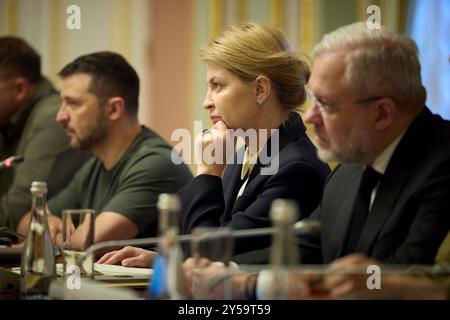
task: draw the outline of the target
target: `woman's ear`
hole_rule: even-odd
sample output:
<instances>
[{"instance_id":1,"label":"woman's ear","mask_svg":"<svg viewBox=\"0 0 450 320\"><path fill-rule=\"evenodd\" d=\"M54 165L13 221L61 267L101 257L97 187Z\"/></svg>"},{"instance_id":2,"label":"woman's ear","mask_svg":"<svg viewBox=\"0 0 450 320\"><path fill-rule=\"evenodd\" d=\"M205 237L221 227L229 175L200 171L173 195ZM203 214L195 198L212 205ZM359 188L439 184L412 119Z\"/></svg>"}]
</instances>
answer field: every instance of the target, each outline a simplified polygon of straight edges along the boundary
<instances>
[{"instance_id":1,"label":"woman's ear","mask_svg":"<svg viewBox=\"0 0 450 320\"><path fill-rule=\"evenodd\" d=\"M269 79L265 76L261 75L256 78L254 82L255 82L256 96L255 94L256 101L258 105L262 106L269 96L271 91L271 83Z\"/></svg>"},{"instance_id":2,"label":"woman's ear","mask_svg":"<svg viewBox=\"0 0 450 320\"><path fill-rule=\"evenodd\" d=\"M125 113L125 103L123 98L119 97L113 97L108 99L107 104L107 114L109 119L113 121L122 118Z\"/></svg>"}]
</instances>

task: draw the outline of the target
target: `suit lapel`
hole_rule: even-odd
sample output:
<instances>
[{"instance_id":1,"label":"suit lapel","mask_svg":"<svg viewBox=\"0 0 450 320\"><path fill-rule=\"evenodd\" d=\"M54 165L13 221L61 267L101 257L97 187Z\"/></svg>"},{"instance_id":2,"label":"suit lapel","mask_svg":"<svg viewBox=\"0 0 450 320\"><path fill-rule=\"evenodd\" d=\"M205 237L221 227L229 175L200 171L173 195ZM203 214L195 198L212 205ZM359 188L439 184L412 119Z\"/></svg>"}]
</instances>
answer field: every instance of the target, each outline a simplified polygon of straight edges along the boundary
<instances>
[{"instance_id":1,"label":"suit lapel","mask_svg":"<svg viewBox=\"0 0 450 320\"><path fill-rule=\"evenodd\" d=\"M256 176L260 175L263 168L269 168L274 161L274 159L277 159L279 164L279 155L284 148L290 143L298 139L305 134L306 129L298 113L292 113L289 119L285 124L281 125L278 129L278 133L271 135L267 142L261 151L256 163L252 171L247 184L247 188L249 186ZM271 139L278 139L278 143L275 142ZM264 160L264 164L261 160L261 156Z\"/></svg>"},{"instance_id":2,"label":"suit lapel","mask_svg":"<svg viewBox=\"0 0 450 320\"><path fill-rule=\"evenodd\" d=\"M224 214L221 218L221 222L231 220L232 209L234 206L237 194L242 184L240 177L242 169L243 157L244 157L245 147L241 147L237 152L234 160L236 164L228 165L223 178L224 199L225 203L225 209Z\"/></svg>"},{"instance_id":3,"label":"suit lapel","mask_svg":"<svg viewBox=\"0 0 450 320\"><path fill-rule=\"evenodd\" d=\"M362 231L361 237L357 247L357 251L370 254L372 246L381 228L385 225L386 221L392 213L397 200L408 178L408 173L404 171L394 171L390 174L386 172L380 183L371 211L370 211Z\"/></svg>"},{"instance_id":4,"label":"suit lapel","mask_svg":"<svg viewBox=\"0 0 450 320\"><path fill-rule=\"evenodd\" d=\"M384 175L380 183L377 194L363 230L357 249L358 251L370 254L373 245L379 232L385 224L389 216L393 214L394 208L397 201L409 178L414 167L414 161L411 161L414 157L416 150L424 150L426 142L424 136L424 132L428 132L432 116L428 109L424 109L413 122L400 142L391 159Z\"/></svg>"},{"instance_id":5,"label":"suit lapel","mask_svg":"<svg viewBox=\"0 0 450 320\"><path fill-rule=\"evenodd\" d=\"M280 160L279 157L280 152L290 143L306 135L306 129L299 114L295 112L291 114L289 120L278 128L278 135L275 134L270 137L260 153L257 162L253 168L245 189L240 198L244 199L247 192L252 193L255 185L251 183L255 182L255 178L262 174L261 170L265 168L270 169L273 159L278 158L278 164ZM235 208L239 201L236 196L243 182L240 179L242 164L233 166L233 171L227 176L230 180L224 178L224 182L227 181L228 188L225 192L226 213L227 219L231 219L231 215L235 212ZM241 164L243 161L245 146L238 151L237 156ZM278 144L271 140L275 138L278 139ZM264 164L261 160L262 156L264 160Z\"/></svg>"},{"instance_id":6,"label":"suit lapel","mask_svg":"<svg viewBox=\"0 0 450 320\"><path fill-rule=\"evenodd\" d=\"M356 166L352 165L347 167L347 170L352 170L346 174L347 180L345 187L347 196L342 199L337 199L337 201L342 201L341 205L338 207L328 209L333 211L340 210L333 216L336 217L333 226L333 230L331 230L331 238L330 242L332 246L335 246L336 258L342 256L345 246L351 222L355 201L364 169L363 166Z\"/></svg>"}]
</instances>

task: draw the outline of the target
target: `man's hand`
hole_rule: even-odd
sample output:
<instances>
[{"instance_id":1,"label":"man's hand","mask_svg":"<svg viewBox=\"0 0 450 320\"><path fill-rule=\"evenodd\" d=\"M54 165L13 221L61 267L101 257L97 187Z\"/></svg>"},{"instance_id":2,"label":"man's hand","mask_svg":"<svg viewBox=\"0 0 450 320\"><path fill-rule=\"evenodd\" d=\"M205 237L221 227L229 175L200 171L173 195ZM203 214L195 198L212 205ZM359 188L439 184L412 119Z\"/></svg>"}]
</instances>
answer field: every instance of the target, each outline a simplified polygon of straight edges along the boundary
<instances>
[{"instance_id":1,"label":"man's hand","mask_svg":"<svg viewBox=\"0 0 450 320\"><path fill-rule=\"evenodd\" d=\"M245 299L245 286L246 286L249 274L241 272L238 272L238 267L234 262L227 268L223 262L213 262L205 258L195 259L197 258L188 258L183 264L183 270L185 277L189 296L198 299L225 299L230 298L236 300L241 299ZM226 285L227 282L229 286Z\"/></svg>"},{"instance_id":2,"label":"man's hand","mask_svg":"<svg viewBox=\"0 0 450 320\"><path fill-rule=\"evenodd\" d=\"M54 243L61 247L63 242L62 240L63 224L62 219L50 213L47 207L46 214L47 212L47 222L49 229L50 235ZM31 217L31 212L27 212L21 219L17 228L17 232L25 236L27 235Z\"/></svg>"},{"instance_id":3,"label":"man's hand","mask_svg":"<svg viewBox=\"0 0 450 320\"><path fill-rule=\"evenodd\" d=\"M336 260L331 264L328 272L324 279L324 288L328 290L331 298L338 298L351 297L355 295L361 295L369 291L367 287L367 274L365 271L369 265L381 265L378 261L369 258L361 254L351 254Z\"/></svg>"},{"instance_id":4,"label":"man's hand","mask_svg":"<svg viewBox=\"0 0 450 320\"><path fill-rule=\"evenodd\" d=\"M191 299L194 295L194 280L197 281L199 280L198 270L206 268L212 264L212 261L205 258L198 259L194 258L189 258L183 263L182 267L185 277L189 296ZM221 273L221 270L216 271Z\"/></svg>"},{"instance_id":5,"label":"man's hand","mask_svg":"<svg viewBox=\"0 0 450 320\"><path fill-rule=\"evenodd\" d=\"M63 224L62 219L58 217L51 214L47 214L47 221L49 229L50 234L54 244L59 245L57 246L62 247L63 241L62 235L63 229Z\"/></svg>"}]
</instances>

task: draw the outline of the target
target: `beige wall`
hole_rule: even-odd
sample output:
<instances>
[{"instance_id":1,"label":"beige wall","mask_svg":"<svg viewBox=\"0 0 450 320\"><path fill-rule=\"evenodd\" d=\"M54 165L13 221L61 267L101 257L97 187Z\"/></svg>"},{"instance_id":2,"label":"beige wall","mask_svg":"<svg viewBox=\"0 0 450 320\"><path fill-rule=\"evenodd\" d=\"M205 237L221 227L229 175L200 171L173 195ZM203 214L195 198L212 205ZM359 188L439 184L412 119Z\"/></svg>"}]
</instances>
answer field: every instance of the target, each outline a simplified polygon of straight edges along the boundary
<instances>
[{"instance_id":1,"label":"beige wall","mask_svg":"<svg viewBox=\"0 0 450 320\"><path fill-rule=\"evenodd\" d=\"M43 72L58 84L56 73L64 65L79 55L100 50L113 50L124 55L137 70L141 78L140 121L151 126L168 141L174 128L193 129L194 120L202 120L204 128L209 126L209 120L201 105L206 90L205 67L198 59L198 48L228 24L237 24L249 20L275 25L283 29L292 48L300 53L309 53L313 45L319 40L323 33L343 24L367 18L366 7L371 3L379 4L383 12L383 22L394 27L401 23L401 12L408 0L214 0L0 0L0 35L14 34L24 37L43 55ZM66 9L72 3L81 7L82 30L68 30L65 25L67 16Z\"/></svg>"},{"instance_id":2,"label":"beige wall","mask_svg":"<svg viewBox=\"0 0 450 320\"><path fill-rule=\"evenodd\" d=\"M60 84L57 73L64 65L80 55L102 50L112 50L124 55L139 73L141 81L141 95L140 100L141 106L139 115L142 123L150 124L149 113L151 106L149 96L149 58L148 49L149 45L150 23L152 19L151 8L152 2L145 0L94 0L0 0L0 36L9 35L16 35L24 38L41 53L43 64L43 73L49 77L56 85ZM81 10L81 30L70 30L66 28L66 20L68 16L66 10L69 5L78 5Z\"/></svg>"},{"instance_id":3,"label":"beige wall","mask_svg":"<svg viewBox=\"0 0 450 320\"><path fill-rule=\"evenodd\" d=\"M153 128L169 141L173 129L178 128L189 128L192 106L193 79L192 60L193 40L194 36L192 29L193 1L167 0L154 0L153 8L154 16L152 26L151 61L152 96L150 100L153 107L150 114L150 122Z\"/></svg>"}]
</instances>

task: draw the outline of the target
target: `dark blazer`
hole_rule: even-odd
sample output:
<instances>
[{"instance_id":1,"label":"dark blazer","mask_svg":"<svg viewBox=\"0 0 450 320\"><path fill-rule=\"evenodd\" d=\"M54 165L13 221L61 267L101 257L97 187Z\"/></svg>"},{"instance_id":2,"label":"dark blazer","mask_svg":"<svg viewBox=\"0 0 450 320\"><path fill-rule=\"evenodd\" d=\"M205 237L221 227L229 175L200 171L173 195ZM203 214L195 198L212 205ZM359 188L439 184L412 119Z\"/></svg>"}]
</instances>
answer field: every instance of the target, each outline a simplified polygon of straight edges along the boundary
<instances>
[{"instance_id":1,"label":"dark blazer","mask_svg":"<svg viewBox=\"0 0 450 320\"><path fill-rule=\"evenodd\" d=\"M307 217L317 206L322 196L323 186L325 180L330 171L327 165L317 159L315 148L307 136L306 131L300 116L295 112L286 123L279 128L279 152L271 149L271 140L267 143L261 154L269 154L272 160L279 160L279 168L277 172L271 175L261 175L261 170L271 165L265 161L266 165L262 164L260 160L256 163L243 194L236 200L237 195L242 183L240 178L244 148L240 149L236 155L235 160L242 160L237 163L227 165L222 179L216 176L208 175L200 175L181 189L179 193L183 207L182 228L184 233L190 233L193 228L201 226L228 226L234 229L256 228L267 227L271 225L269 214L271 202L277 198L284 198L295 199L299 204L301 217ZM235 253L248 251L257 248L268 246L270 241L246 240L235 244Z\"/></svg>"},{"instance_id":2,"label":"dark blazer","mask_svg":"<svg viewBox=\"0 0 450 320\"><path fill-rule=\"evenodd\" d=\"M435 115L425 108L411 124L396 149L381 180L376 196L362 232L356 251L360 252L386 263L423 264L433 263L437 250L450 228L450 123ZM312 237L304 237L300 238L301 255L304 263L328 263L342 255L350 224L353 206L363 170L361 165L340 165L328 178L320 205L311 216L323 222L320 236Z\"/></svg>"}]
</instances>

